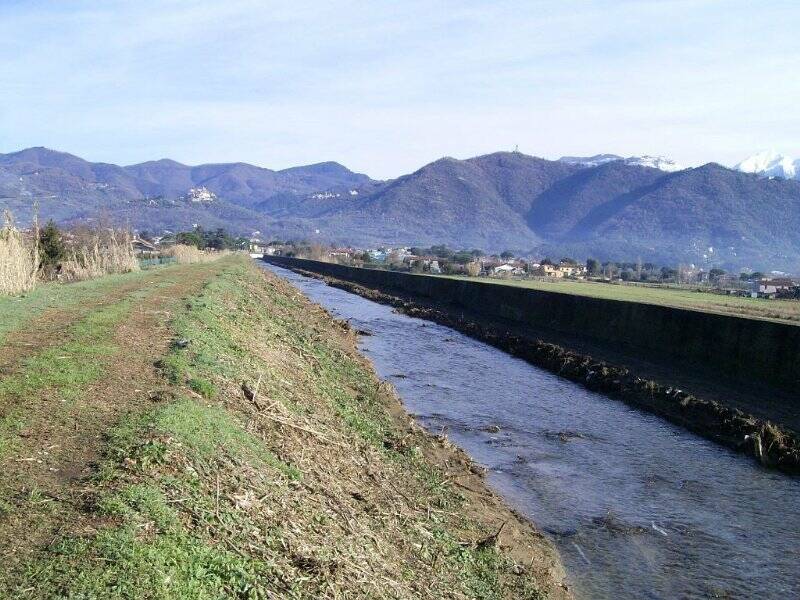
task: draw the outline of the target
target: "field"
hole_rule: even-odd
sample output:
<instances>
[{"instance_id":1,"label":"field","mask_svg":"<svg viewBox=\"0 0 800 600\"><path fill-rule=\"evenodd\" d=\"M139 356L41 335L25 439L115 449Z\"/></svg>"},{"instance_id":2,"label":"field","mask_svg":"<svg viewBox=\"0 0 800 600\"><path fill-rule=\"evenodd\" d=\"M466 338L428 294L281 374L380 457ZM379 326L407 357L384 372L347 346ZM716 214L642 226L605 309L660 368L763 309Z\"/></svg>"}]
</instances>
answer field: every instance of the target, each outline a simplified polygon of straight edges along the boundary
<instances>
[{"instance_id":1,"label":"field","mask_svg":"<svg viewBox=\"0 0 800 600\"><path fill-rule=\"evenodd\" d=\"M630 301L739 316L773 320L800 324L800 301L759 299L726 296L683 289L666 288L555 279L551 281L484 278L450 277L501 285L509 285L533 289L581 295L606 299Z\"/></svg>"},{"instance_id":2,"label":"field","mask_svg":"<svg viewBox=\"0 0 800 600\"><path fill-rule=\"evenodd\" d=\"M513 515L483 483L479 468L445 439L429 437L407 417L390 387L380 382L355 348L356 334L287 284L237 255L208 263L170 266L69 285L47 284L22 297L0 299L0 598L123 598L127 599L240 598L566 598L555 552L531 526Z\"/></svg>"}]
</instances>

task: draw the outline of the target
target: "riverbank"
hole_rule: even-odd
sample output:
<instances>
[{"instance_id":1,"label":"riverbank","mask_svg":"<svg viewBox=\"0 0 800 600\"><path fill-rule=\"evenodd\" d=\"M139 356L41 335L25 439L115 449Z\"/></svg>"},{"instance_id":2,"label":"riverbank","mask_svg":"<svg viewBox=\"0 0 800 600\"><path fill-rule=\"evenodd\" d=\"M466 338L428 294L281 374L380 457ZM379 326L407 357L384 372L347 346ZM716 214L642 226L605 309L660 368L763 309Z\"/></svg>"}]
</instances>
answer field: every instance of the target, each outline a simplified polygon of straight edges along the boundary
<instances>
[{"instance_id":1,"label":"riverbank","mask_svg":"<svg viewBox=\"0 0 800 600\"><path fill-rule=\"evenodd\" d=\"M408 295L401 296L301 269L294 269L306 275L322 279L328 284L380 303L389 304L407 315L437 322L480 340L595 391L617 398L634 407L651 412L719 444L751 456L764 466L794 475L800 474L800 440L794 431L715 401L699 398L677 388L638 376L628 368L607 363L542 340L524 336L461 310L448 310L443 306Z\"/></svg>"},{"instance_id":2,"label":"riverbank","mask_svg":"<svg viewBox=\"0 0 800 600\"><path fill-rule=\"evenodd\" d=\"M43 288L26 298L3 300L0 406L0 596L12 598L90 597L149 598L220 597L265 598L375 597L380 598L568 598L558 557L550 544L484 485L480 468L444 438L428 436L408 417L390 386L379 381L368 362L355 349L357 334L284 282L237 256L207 264L174 266L65 287L55 296Z\"/></svg>"},{"instance_id":3,"label":"riverbank","mask_svg":"<svg viewBox=\"0 0 800 600\"><path fill-rule=\"evenodd\" d=\"M264 259L279 266L302 269L394 294L405 294L455 310L475 314L483 321L503 321L515 328L532 331L534 335L554 335L595 345L604 349L613 348L656 365L668 366L691 376L702 373L735 386L758 386L765 401L759 408L765 412L800 414L800 404L796 391L800 385L800 327L791 324L691 310L641 302L616 300L488 283L478 281L364 268L283 256L269 256ZM781 396L781 405L773 412L772 396Z\"/></svg>"}]
</instances>

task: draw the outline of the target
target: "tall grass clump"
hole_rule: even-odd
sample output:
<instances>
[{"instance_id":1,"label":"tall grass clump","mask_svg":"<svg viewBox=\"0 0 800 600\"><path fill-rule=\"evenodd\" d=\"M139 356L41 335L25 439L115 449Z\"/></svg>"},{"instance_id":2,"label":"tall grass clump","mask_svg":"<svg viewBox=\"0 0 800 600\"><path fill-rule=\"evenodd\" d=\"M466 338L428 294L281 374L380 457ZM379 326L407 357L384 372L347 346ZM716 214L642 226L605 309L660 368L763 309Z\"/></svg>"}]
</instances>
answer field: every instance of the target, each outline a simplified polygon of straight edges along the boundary
<instances>
[{"instance_id":1,"label":"tall grass clump","mask_svg":"<svg viewBox=\"0 0 800 600\"><path fill-rule=\"evenodd\" d=\"M175 258L175 262L179 264L188 264L210 262L230 253L231 252L225 250L219 251L201 250L194 246L178 244L169 249L166 253L167 255Z\"/></svg>"},{"instance_id":2,"label":"tall grass clump","mask_svg":"<svg viewBox=\"0 0 800 600\"><path fill-rule=\"evenodd\" d=\"M36 243L28 244L22 232L15 227L11 214L7 211L4 216L4 224L0 230L0 295L13 295L28 291L35 288L39 263Z\"/></svg>"},{"instance_id":3,"label":"tall grass clump","mask_svg":"<svg viewBox=\"0 0 800 600\"><path fill-rule=\"evenodd\" d=\"M96 232L86 237L73 248L69 256L61 264L60 274L59 278L65 281L79 281L101 277L110 274L128 273L140 270L140 266L133 247L130 232L111 229L103 234Z\"/></svg>"}]
</instances>

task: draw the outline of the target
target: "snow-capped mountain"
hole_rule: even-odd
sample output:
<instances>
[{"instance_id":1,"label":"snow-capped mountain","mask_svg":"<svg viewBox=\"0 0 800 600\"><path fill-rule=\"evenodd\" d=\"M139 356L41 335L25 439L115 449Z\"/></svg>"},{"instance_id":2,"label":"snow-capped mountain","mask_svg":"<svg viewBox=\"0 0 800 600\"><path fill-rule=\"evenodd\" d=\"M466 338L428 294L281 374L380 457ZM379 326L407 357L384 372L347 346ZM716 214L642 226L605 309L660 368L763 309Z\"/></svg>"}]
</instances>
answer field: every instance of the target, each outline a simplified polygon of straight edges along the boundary
<instances>
[{"instance_id":1,"label":"snow-capped mountain","mask_svg":"<svg viewBox=\"0 0 800 600\"><path fill-rule=\"evenodd\" d=\"M644 156L634 156L624 159L625 163L631 165L636 165L654 168L667 172L674 172L686 169L669 158L658 156L642 155Z\"/></svg>"},{"instance_id":2,"label":"snow-capped mountain","mask_svg":"<svg viewBox=\"0 0 800 600\"><path fill-rule=\"evenodd\" d=\"M588 167L595 167L610 162L621 160L623 160L623 157L613 154L599 154L589 157L564 156L558 159L560 162L569 164L580 165Z\"/></svg>"},{"instance_id":3,"label":"snow-capped mountain","mask_svg":"<svg viewBox=\"0 0 800 600\"><path fill-rule=\"evenodd\" d=\"M589 157L583 157L565 156L560 158L559 161L569 164L580 165L587 167L595 167L613 161L622 161L626 164L655 168L667 172L673 172L683 170L685 167L676 164L673 160L660 156L641 155L624 158L614 154L599 154Z\"/></svg>"},{"instance_id":4,"label":"snow-capped mountain","mask_svg":"<svg viewBox=\"0 0 800 600\"><path fill-rule=\"evenodd\" d=\"M748 173L753 173L763 177L771 178L794 179L800 179L800 160L794 160L786 156L770 150L766 150L749 157L734 166L734 169Z\"/></svg>"}]
</instances>

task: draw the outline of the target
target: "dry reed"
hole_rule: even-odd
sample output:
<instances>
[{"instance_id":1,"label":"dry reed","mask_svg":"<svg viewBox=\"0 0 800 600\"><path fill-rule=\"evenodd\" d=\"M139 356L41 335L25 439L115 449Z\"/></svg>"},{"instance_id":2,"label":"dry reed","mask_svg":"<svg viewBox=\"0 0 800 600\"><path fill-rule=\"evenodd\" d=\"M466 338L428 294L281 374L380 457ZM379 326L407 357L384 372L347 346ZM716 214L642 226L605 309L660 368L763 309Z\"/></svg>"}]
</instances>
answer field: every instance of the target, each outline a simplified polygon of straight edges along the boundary
<instances>
[{"instance_id":1,"label":"dry reed","mask_svg":"<svg viewBox=\"0 0 800 600\"><path fill-rule=\"evenodd\" d=\"M201 250L193 246L178 244L169 249L166 253L167 255L175 258L176 263L181 264L188 264L210 262L230 253L229 251L219 251Z\"/></svg>"},{"instance_id":2,"label":"dry reed","mask_svg":"<svg viewBox=\"0 0 800 600\"><path fill-rule=\"evenodd\" d=\"M70 257L62 263L59 278L66 281L79 281L101 277L105 275L138 271L140 267L133 248L130 233L111 230L104 239L97 235L83 245L73 251Z\"/></svg>"},{"instance_id":3,"label":"dry reed","mask_svg":"<svg viewBox=\"0 0 800 600\"><path fill-rule=\"evenodd\" d=\"M12 215L6 211L4 224L0 231L0 295L13 295L32 290L36 284L36 279L39 263L37 247L35 243L27 244L23 234L14 225Z\"/></svg>"}]
</instances>

